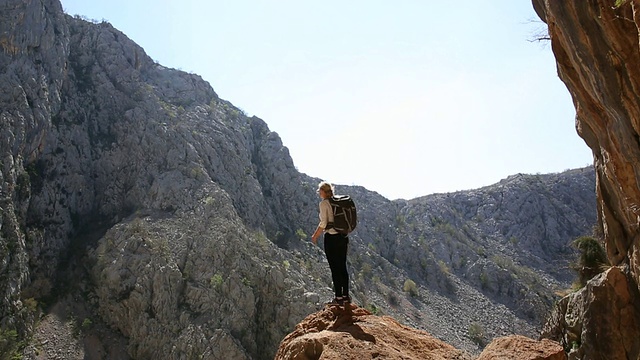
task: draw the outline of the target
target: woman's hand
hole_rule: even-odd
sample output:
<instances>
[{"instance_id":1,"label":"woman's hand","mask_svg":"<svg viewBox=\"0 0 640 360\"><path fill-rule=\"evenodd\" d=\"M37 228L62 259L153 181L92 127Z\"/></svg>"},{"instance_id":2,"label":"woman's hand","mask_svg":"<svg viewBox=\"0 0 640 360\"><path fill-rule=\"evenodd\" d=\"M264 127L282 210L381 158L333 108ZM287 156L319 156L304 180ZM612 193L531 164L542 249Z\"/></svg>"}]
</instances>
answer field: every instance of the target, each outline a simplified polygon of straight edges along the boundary
<instances>
[{"instance_id":1,"label":"woman's hand","mask_svg":"<svg viewBox=\"0 0 640 360\"><path fill-rule=\"evenodd\" d=\"M319 226L318 226L314 233L313 234L311 238L312 243L315 245L317 245L317 240L320 235L321 235L324 230L324 229Z\"/></svg>"}]
</instances>

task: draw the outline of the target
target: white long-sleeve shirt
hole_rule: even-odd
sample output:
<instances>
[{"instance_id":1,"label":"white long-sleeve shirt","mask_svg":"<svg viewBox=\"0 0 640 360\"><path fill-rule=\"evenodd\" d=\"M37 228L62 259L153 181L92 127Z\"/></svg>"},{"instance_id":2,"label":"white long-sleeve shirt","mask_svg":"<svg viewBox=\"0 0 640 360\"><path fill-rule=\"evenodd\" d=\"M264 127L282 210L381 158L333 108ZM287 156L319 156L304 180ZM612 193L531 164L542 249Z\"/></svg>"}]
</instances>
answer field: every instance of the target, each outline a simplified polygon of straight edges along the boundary
<instances>
[{"instance_id":1,"label":"white long-sleeve shirt","mask_svg":"<svg viewBox=\"0 0 640 360\"><path fill-rule=\"evenodd\" d=\"M320 222L318 226L323 229L325 229L325 232L329 234L339 234L334 228L328 229L327 228L328 223L333 223L334 219L332 211L331 206L328 199L323 199L319 204L319 214Z\"/></svg>"}]
</instances>

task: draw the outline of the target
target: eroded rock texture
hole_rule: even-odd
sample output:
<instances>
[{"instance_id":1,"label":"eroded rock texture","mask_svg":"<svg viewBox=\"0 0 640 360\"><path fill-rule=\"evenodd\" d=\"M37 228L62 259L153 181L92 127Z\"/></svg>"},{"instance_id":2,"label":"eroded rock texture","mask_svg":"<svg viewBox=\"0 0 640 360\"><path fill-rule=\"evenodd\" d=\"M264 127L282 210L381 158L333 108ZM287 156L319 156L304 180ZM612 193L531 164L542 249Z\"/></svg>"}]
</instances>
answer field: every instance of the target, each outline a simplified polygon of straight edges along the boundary
<instances>
[{"instance_id":1,"label":"eroded rock texture","mask_svg":"<svg viewBox=\"0 0 640 360\"><path fill-rule=\"evenodd\" d=\"M583 328L571 330L568 334L582 333L583 338L575 339L572 348L584 355L583 359L616 359L639 358L637 346L623 345L621 336L638 339L638 309L637 292L640 285L640 104L640 2L604 0L573 1L534 0L533 4L539 15L548 25L552 48L556 58L559 75L571 93L577 111L576 126L579 134L593 151L597 180L598 215L604 236L608 257L612 265L629 265L628 278L617 274L615 278L620 278L606 295L599 295L596 289L609 288L595 283L563 302L572 309L566 309L569 323L574 323L571 317L578 316ZM619 302L627 304L618 315L630 322L624 326L625 335L599 316L618 307ZM611 352L607 346L618 343L617 351ZM574 304L580 304L581 314L577 314ZM618 273L612 270L607 274L607 279ZM595 333L588 339L583 337ZM628 280L629 288L624 287Z\"/></svg>"},{"instance_id":2,"label":"eroded rock texture","mask_svg":"<svg viewBox=\"0 0 640 360\"><path fill-rule=\"evenodd\" d=\"M617 8L614 0L582 1L541 1L534 1L534 6L548 26L552 46L557 62L559 76L564 81L572 95L577 112L576 126L580 135L593 151L597 176L598 214L602 222L609 258L613 265L629 262L635 275L640 274L639 240L640 209L640 55L638 31L640 20L638 12L640 5L637 1L625 1Z\"/></svg>"},{"instance_id":3,"label":"eroded rock texture","mask_svg":"<svg viewBox=\"0 0 640 360\"><path fill-rule=\"evenodd\" d=\"M521 336L514 335L505 337L498 338L493 341L487 346L476 360L566 360L567 356L563 348L559 343L546 339L538 341Z\"/></svg>"},{"instance_id":4,"label":"eroded rock texture","mask_svg":"<svg viewBox=\"0 0 640 360\"><path fill-rule=\"evenodd\" d=\"M542 337L554 339L562 343L569 352L569 359L635 359L639 353L640 345L638 338L640 331L640 321L637 310L638 297L633 283L629 281L629 274L623 269L616 267L610 269L591 280L584 288L562 299L556 306L556 310L543 329Z\"/></svg>"},{"instance_id":5,"label":"eroded rock texture","mask_svg":"<svg viewBox=\"0 0 640 360\"><path fill-rule=\"evenodd\" d=\"M323 310L309 316L297 325L294 331L284 339L274 360L299 360L316 359L320 360L357 359L414 359L437 360L471 360L469 355L433 337L425 332L409 328L400 324L392 318L375 316L366 310L353 305L349 305L345 308L338 306L328 306Z\"/></svg>"}]
</instances>

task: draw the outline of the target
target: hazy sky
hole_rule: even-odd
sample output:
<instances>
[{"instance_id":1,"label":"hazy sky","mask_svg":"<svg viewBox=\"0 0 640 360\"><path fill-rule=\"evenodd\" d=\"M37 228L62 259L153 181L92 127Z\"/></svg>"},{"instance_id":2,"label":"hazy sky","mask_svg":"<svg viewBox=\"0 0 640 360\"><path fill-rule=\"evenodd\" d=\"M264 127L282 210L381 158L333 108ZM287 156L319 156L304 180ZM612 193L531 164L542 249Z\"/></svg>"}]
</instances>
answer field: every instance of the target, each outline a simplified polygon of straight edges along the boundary
<instances>
[{"instance_id":1,"label":"hazy sky","mask_svg":"<svg viewBox=\"0 0 640 360\"><path fill-rule=\"evenodd\" d=\"M218 95L252 115L260 117L283 138L299 171L337 183L362 185L389 198L411 198L436 192L447 192L486 186L515 173L549 173L592 164L591 152L577 134L574 125L575 112L570 95L558 77L550 46L530 42L542 28L528 0L450 1L374 1L235 0L231 1L97 0L61 0L67 13L108 21L146 49L147 54L164 65L199 74L210 83Z\"/></svg>"}]
</instances>

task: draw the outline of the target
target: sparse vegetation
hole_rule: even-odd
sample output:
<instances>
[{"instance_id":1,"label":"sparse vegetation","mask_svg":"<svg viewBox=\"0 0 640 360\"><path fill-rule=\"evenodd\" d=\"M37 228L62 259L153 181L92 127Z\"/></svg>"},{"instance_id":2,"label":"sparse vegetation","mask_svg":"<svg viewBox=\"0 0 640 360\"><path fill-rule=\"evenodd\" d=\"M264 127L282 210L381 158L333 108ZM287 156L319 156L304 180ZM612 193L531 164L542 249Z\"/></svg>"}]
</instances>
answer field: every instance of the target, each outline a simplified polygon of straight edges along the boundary
<instances>
[{"instance_id":1,"label":"sparse vegetation","mask_svg":"<svg viewBox=\"0 0 640 360\"><path fill-rule=\"evenodd\" d=\"M204 200L205 205L210 206L214 204L215 203L215 199L211 196L207 196Z\"/></svg>"},{"instance_id":2,"label":"sparse vegetation","mask_svg":"<svg viewBox=\"0 0 640 360\"><path fill-rule=\"evenodd\" d=\"M223 281L223 279L221 275L217 273L213 275L210 280L210 284L214 289L218 290L221 288Z\"/></svg>"},{"instance_id":3,"label":"sparse vegetation","mask_svg":"<svg viewBox=\"0 0 640 360\"><path fill-rule=\"evenodd\" d=\"M143 220L140 218L136 218L131 221L130 226L131 230L135 233L141 235L145 232L145 228Z\"/></svg>"},{"instance_id":4,"label":"sparse vegetation","mask_svg":"<svg viewBox=\"0 0 640 360\"><path fill-rule=\"evenodd\" d=\"M474 322L469 325L468 332L469 338L476 344L480 347L484 347L486 343L486 341L483 327L478 323Z\"/></svg>"},{"instance_id":5,"label":"sparse vegetation","mask_svg":"<svg viewBox=\"0 0 640 360\"><path fill-rule=\"evenodd\" d=\"M629 0L616 0L615 3L615 7L618 8L625 4L629 2Z\"/></svg>"},{"instance_id":6,"label":"sparse vegetation","mask_svg":"<svg viewBox=\"0 0 640 360\"><path fill-rule=\"evenodd\" d=\"M382 314L380 307L379 309L375 304L367 304L366 309L372 313L372 314L377 316Z\"/></svg>"},{"instance_id":7,"label":"sparse vegetation","mask_svg":"<svg viewBox=\"0 0 640 360\"><path fill-rule=\"evenodd\" d=\"M300 228L296 230L296 234L299 239L302 240L306 240L308 237L308 235Z\"/></svg>"},{"instance_id":8,"label":"sparse vegetation","mask_svg":"<svg viewBox=\"0 0 640 360\"><path fill-rule=\"evenodd\" d=\"M450 274L450 270L446 264L442 260L438 260L438 264L440 271L444 274Z\"/></svg>"},{"instance_id":9,"label":"sparse vegetation","mask_svg":"<svg viewBox=\"0 0 640 360\"><path fill-rule=\"evenodd\" d=\"M403 291L408 293L412 296L414 296L414 297L418 295L418 288L416 284L413 280L409 279L405 280L403 290Z\"/></svg>"},{"instance_id":10,"label":"sparse vegetation","mask_svg":"<svg viewBox=\"0 0 640 360\"><path fill-rule=\"evenodd\" d=\"M93 323L91 319L90 318L86 318L83 320L82 327L84 330L89 329Z\"/></svg>"},{"instance_id":11,"label":"sparse vegetation","mask_svg":"<svg viewBox=\"0 0 640 360\"><path fill-rule=\"evenodd\" d=\"M482 289L484 290L488 289L489 285L489 281L487 273L483 270L480 274L480 281Z\"/></svg>"},{"instance_id":12,"label":"sparse vegetation","mask_svg":"<svg viewBox=\"0 0 640 360\"><path fill-rule=\"evenodd\" d=\"M13 330L0 330L0 358L3 359L13 360L22 359L22 354L21 356L20 349L25 345L20 341L18 341L18 336L17 331Z\"/></svg>"},{"instance_id":13,"label":"sparse vegetation","mask_svg":"<svg viewBox=\"0 0 640 360\"><path fill-rule=\"evenodd\" d=\"M360 275L364 278L368 278L370 277L372 272L372 268L370 264L368 263L364 263L362 266Z\"/></svg>"},{"instance_id":14,"label":"sparse vegetation","mask_svg":"<svg viewBox=\"0 0 640 360\"><path fill-rule=\"evenodd\" d=\"M38 301L33 298L28 298L23 300L23 303L26 308L27 309L31 312L33 313L37 311L38 305Z\"/></svg>"},{"instance_id":15,"label":"sparse vegetation","mask_svg":"<svg viewBox=\"0 0 640 360\"><path fill-rule=\"evenodd\" d=\"M584 236L573 241L573 246L579 250L580 254L577 262L573 264L573 268L578 274L578 283L581 288L587 283L586 282L603 271L603 270L608 264L608 262L604 248L596 238Z\"/></svg>"}]
</instances>

